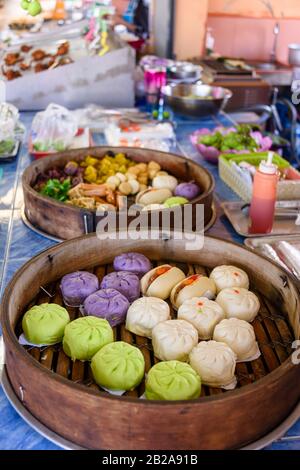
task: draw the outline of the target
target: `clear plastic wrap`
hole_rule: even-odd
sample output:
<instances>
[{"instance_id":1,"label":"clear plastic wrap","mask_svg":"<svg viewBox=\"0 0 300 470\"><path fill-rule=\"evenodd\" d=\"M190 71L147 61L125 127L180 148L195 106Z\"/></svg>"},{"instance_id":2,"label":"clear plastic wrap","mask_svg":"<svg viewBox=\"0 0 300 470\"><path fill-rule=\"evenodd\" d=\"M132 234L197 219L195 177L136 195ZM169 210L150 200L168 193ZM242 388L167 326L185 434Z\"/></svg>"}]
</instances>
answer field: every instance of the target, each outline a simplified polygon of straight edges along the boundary
<instances>
[{"instance_id":1,"label":"clear plastic wrap","mask_svg":"<svg viewBox=\"0 0 300 470\"><path fill-rule=\"evenodd\" d=\"M0 106L0 154L1 156L9 154L13 151L17 140L21 140L21 138L24 133L24 127L19 121L19 113L18 109L14 106L8 103L1 103Z\"/></svg>"},{"instance_id":2,"label":"clear plastic wrap","mask_svg":"<svg viewBox=\"0 0 300 470\"><path fill-rule=\"evenodd\" d=\"M33 121L31 131L31 138L34 151L46 151L44 152L52 151L56 152L65 150L70 146L78 130L77 120L73 114L64 107L54 104L50 104L44 112L37 113Z\"/></svg>"}]
</instances>

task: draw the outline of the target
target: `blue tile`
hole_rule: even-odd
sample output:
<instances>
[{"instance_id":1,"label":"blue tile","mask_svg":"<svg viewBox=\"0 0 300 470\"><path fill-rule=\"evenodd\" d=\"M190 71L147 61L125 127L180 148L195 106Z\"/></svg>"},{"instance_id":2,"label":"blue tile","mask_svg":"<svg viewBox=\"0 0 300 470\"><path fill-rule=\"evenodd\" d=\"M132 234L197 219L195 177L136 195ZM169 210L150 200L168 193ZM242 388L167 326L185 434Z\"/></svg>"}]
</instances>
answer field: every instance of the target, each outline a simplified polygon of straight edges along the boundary
<instances>
[{"instance_id":1,"label":"blue tile","mask_svg":"<svg viewBox=\"0 0 300 470\"><path fill-rule=\"evenodd\" d=\"M17 189L15 197L14 205L14 209L22 209L23 205L24 205L24 201L22 185L21 178L19 178Z\"/></svg>"},{"instance_id":2,"label":"blue tile","mask_svg":"<svg viewBox=\"0 0 300 470\"><path fill-rule=\"evenodd\" d=\"M16 170L17 166L15 162L12 164L2 164L0 168L3 168L3 176L0 182L0 210L4 210L11 209L13 204L14 196L15 192Z\"/></svg>"},{"instance_id":3,"label":"blue tile","mask_svg":"<svg viewBox=\"0 0 300 470\"><path fill-rule=\"evenodd\" d=\"M291 450L299 451L300 449L300 438L299 440L293 441L278 441L274 443L270 446L265 449L268 450L278 450L276 451L284 450L284 451L288 450L293 451Z\"/></svg>"},{"instance_id":4,"label":"blue tile","mask_svg":"<svg viewBox=\"0 0 300 470\"><path fill-rule=\"evenodd\" d=\"M288 431L287 435L290 436L296 436L294 435L300 436L300 418L297 423Z\"/></svg>"},{"instance_id":5,"label":"blue tile","mask_svg":"<svg viewBox=\"0 0 300 470\"><path fill-rule=\"evenodd\" d=\"M7 285L11 279L18 270L20 268L31 258L29 256L28 258L16 259L12 260L8 260L6 266L4 266L3 276L3 280L2 285L0 291L0 298L1 298Z\"/></svg>"},{"instance_id":6,"label":"blue tile","mask_svg":"<svg viewBox=\"0 0 300 470\"><path fill-rule=\"evenodd\" d=\"M56 243L42 236L37 234L26 226L23 222L21 218L20 211L16 210L14 213L13 224L13 230L11 242L10 247L9 258L12 259L27 258L31 258L40 252L50 247L55 245Z\"/></svg>"},{"instance_id":7,"label":"blue tile","mask_svg":"<svg viewBox=\"0 0 300 470\"><path fill-rule=\"evenodd\" d=\"M0 260L3 260L5 255L6 246L9 228L9 224L12 213L11 211L7 210L0 210Z\"/></svg>"},{"instance_id":8,"label":"blue tile","mask_svg":"<svg viewBox=\"0 0 300 470\"><path fill-rule=\"evenodd\" d=\"M43 437L35 431L17 414L8 401L1 386L0 389L0 414L1 418L0 435L0 450L18 450L22 449L33 450L57 450L60 448Z\"/></svg>"}]
</instances>

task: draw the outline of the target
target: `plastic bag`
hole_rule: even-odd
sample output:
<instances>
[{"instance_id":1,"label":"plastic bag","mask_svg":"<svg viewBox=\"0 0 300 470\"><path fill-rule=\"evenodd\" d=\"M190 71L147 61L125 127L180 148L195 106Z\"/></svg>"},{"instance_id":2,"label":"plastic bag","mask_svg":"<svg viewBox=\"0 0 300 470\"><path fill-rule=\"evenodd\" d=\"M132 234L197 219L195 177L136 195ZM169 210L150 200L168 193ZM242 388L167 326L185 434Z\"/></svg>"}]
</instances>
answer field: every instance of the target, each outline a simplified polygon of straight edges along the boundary
<instances>
[{"instance_id":1,"label":"plastic bag","mask_svg":"<svg viewBox=\"0 0 300 470\"><path fill-rule=\"evenodd\" d=\"M77 120L73 114L64 107L54 104L50 104L44 112L37 113L33 121L31 131L31 137L34 150L43 152L54 151L58 152L67 149L71 144L78 130Z\"/></svg>"},{"instance_id":2,"label":"plastic bag","mask_svg":"<svg viewBox=\"0 0 300 470\"><path fill-rule=\"evenodd\" d=\"M10 104L6 103L1 103L0 106L0 142L11 139L14 139L15 133L15 129L18 122L19 117L19 113L18 109L14 106Z\"/></svg>"},{"instance_id":3,"label":"plastic bag","mask_svg":"<svg viewBox=\"0 0 300 470\"><path fill-rule=\"evenodd\" d=\"M14 106L10 104L6 103L0 103L0 157L11 154L14 149L16 145L17 140L21 141L25 132L25 128L19 121L19 113L18 109Z\"/></svg>"}]
</instances>

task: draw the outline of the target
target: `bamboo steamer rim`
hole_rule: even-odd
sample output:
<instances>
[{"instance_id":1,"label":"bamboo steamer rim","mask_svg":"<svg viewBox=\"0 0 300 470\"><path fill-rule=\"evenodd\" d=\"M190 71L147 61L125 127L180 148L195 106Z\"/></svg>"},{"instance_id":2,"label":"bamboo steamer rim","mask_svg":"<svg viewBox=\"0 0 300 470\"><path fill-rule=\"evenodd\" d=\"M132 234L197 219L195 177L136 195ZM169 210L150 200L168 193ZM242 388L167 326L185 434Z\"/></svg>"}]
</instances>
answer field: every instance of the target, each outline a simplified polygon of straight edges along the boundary
<instances>
[{"instance_id":1,"label":"bamboo steamer rim","mask_svg":"<svg viewBox=\"0 0 300 470\"><path fill-rule=\"evenodd\" d=\"M177 159L196 168L200 168L206 175L209 179L210 183L209 188L203 192L193 200L188 202L191 204L201 203L201 201L215 190L215 181L213 175L206 168L190 159L172 152L166 152L148 149L141 149L133 147L122 147L96 146L85 148L62 152L55 153L55 156L67 156L72 153L82 151L93 153L93 150L98 149L98 150L102 149L106 151L112 151L116 153L123 153L130 158L130 152L137 152L142 154L146 151L151 151L155 154L163 155L168 155ZM31 169L36 167L41 162L50 162L53 158L53 154L31 163L24 171L22 177L22 182L23 188L33 195L38 194L41 198L45 198L47 200L51 200L53 205L59 208L65 207L67 206L79 212L85 211L96 212L96 209L91 209L81 208L74 205L68 205L64 202L59 201L55 199L37 192L31 185L27 183L27 176ZM102 157L94 157L101 159L105 157L105 155Z\"/></svg>"},{"instance_id":2,"label":"bamboo steamer rim","mask_svg":"<svg viewBox=\"0 0 300 470\"><path fill-rule=\"evenodd\" d=\"M184 405L193 406L198 406L202 403L214 403L226 400L226 402L233 400L238 396L246 399L247 396L257 389L270 385L281 377L283 373L287 373L295 366L291 361L291 355L280 365L277 368L255 382L221 395L214 395L201 397L196 400L180 400L174 401L144 400L139 398L124 396L120 397L107 394L103 392L94 390L81 384L72 381L44 367L25 350L18 341L14 331L8 323L8 318L4 317L6 309L6 306L9 302L10 293L17 281L16 274L22 274L30 266L33 261L43 257L46 253L49 256L63 245L66 246L85 239L97 237L95 233L91 233L74 239L65 241L36 255L28 261L20 268L6 287L0 307L0 316L2 320L2 328L9 337L17 350L23 355L25 360L32 366L36 367L39 371L45 374L62 386L74 388L93 396L99 396L108 401L116 400L134 404L136 406L171 406L171 407ZM272 260L262 255L255 253L249 248L238 244L229 240L224 240L219 237L211 236L207 236L204 238L229 244L249 253L250 255L258 258L262 258L278 270L283 272L286 277L292 282L295 289L300 294L300 288L299 283L296 277L285 270ZM173 232L171 237L168 240L176 238L176 232ZM119 233L125 232L122 229Z\"/></svg>"}]
</instances>

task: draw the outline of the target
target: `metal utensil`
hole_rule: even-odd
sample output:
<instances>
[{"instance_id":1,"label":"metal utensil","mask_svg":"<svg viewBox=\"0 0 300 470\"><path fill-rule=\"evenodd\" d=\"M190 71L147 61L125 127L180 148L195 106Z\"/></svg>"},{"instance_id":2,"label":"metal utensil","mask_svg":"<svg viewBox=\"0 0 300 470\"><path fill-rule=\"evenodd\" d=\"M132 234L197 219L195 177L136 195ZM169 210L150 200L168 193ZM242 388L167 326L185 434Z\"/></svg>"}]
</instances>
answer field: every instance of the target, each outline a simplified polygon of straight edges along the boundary
<instances>
[{"instance_id":1,"label":"metal utensil","mask_svg":"<svg viewBox=\"0 0 300 470\"><path fill-rule=\"evenodd\" d=\"M195 79L195 81L197 77L199 79L203 70L204 69L200 66L189 63L177 63L170 68L170 73L169 71L170 78L177 80Z\"/></svg>"},{"instance_id":2,"label":"metal utensil","mask_svg":"<svg viewBox=\"0 0 300 470\"><path fill-rule=\"evenodd\" d=\"M230 90L220 87L208 86L210 85L196 84L193 85L189 84L171 84L162 88L162 94L166 102L171 108L180 113L199 117L201 116L214 115L224 109L227 103L232 96L232 92Z\"/></svg>"}]
</instances>

